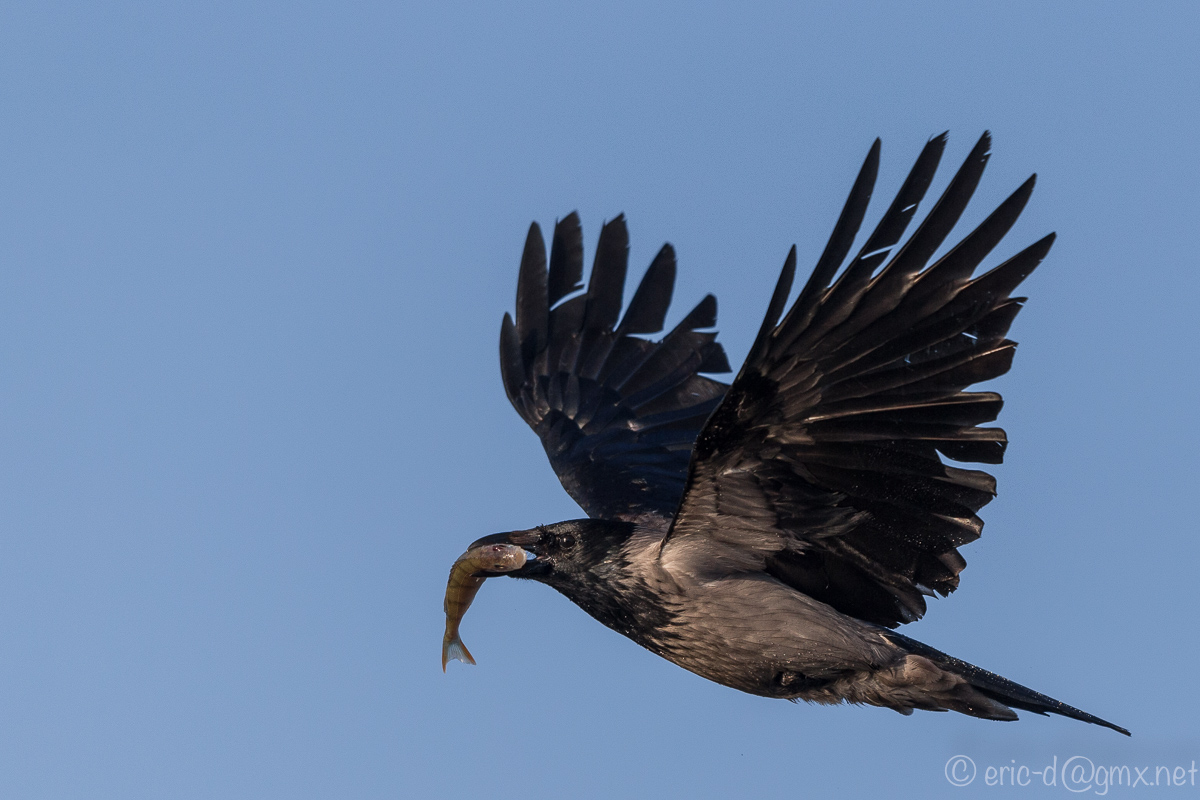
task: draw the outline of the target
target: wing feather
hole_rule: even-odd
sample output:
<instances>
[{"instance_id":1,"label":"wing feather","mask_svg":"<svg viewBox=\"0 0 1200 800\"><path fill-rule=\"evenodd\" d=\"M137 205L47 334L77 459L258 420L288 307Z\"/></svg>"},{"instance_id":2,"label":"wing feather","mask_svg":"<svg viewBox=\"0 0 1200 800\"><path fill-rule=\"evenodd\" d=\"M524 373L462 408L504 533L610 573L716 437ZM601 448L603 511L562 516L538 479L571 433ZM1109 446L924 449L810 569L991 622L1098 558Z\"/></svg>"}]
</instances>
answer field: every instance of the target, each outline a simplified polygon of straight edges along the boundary
<instances>
[{"instance_id":1,"label":"wing feather","mask_svg":"<svg viewBox=\"0 0 1200 800\"><path fill-rule=\"evenodd\" d=\"M574 212L556 224L548 266L540 227L531 224L519 272L516 321L506 314L501 324L500 349L501 372L506 394L516 410L537 433L563 486L591 517L642 518L649 513L669 520L683 491L691 449L701 427L728 387L699 373L729 372L728 362L715 334L703 330L716 324L716 300L709 294L658 343L638 336L662 330L672 297L676 272L675 252L669 244L662 248L640 282L622 318L621 314L628 259L628 232L622 215L604 225L585 293L571 296L582 287L583 248L578 217Z\"/></svg>"},{"instance_id":2,"label":"wing feather","mask_svg":"<svg viewBox=\"0 0 1200 800\"><path fill-rule=\"evenodd\" d=\"M990 271L971 277L1016 221L1035 186L1032 176L958 244L930 265L963 214L990 157L991 137L985 133L911 237L895 249L930 184L945 146L945 134L928 142L897 196L856 257L838 274L863 220L878 168L879 142L872 146L823 255L794 304L778 323L795 266L790 254L762 328L745 365L696 440L684 498L662 547L663 559L689 559L696 568L758 568L848 614L891 627L918 618L926 611L925 596L953 592L965 563L957 548L979 537L983 523L976 513L995 496L995 479L985 471L951 466L943 460L999 464L1008 441L1003 429L986 426L999 416L1003 400L996 392L968 392L969 386L1000 376L1009 370L1017 345L1005 337L1024 300L1008 296L1048 253L1054 235L1047 236Z\"/></svg>"}]
</instances>

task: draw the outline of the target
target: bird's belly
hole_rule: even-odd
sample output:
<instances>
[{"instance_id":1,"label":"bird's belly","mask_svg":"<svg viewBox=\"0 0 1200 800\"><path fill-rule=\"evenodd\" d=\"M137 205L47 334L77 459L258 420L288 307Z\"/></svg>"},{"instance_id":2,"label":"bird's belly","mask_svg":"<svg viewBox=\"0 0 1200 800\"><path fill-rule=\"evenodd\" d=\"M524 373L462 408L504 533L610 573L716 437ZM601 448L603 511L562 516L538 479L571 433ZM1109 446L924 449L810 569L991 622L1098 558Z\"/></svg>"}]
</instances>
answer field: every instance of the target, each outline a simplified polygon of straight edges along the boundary
<instances>
[{"instance_id":1,"label":"bird's belly","mask_svg":"<svg viewBox=\"0 0 1200 800\"><path fill-rule=\"evenodd\" d=\"M673 610L670 623L657 631L652 641L640 643L679 666L718 683L760 696L795 698L860 672L872 670L895 659L895 648L882 637L877 628L844 615L769 578L753 576L697 584Z\"/></svg>"}]
</instances>

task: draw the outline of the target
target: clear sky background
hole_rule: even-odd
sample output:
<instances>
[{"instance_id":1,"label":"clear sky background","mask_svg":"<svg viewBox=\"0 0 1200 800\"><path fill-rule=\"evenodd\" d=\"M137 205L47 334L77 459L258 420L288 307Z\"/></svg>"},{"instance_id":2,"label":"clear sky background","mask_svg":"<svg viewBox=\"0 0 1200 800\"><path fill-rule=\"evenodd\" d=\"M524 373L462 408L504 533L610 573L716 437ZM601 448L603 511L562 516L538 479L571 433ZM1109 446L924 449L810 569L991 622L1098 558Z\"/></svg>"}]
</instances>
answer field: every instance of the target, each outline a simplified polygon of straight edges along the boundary
<instances>
[{"instance_id":1,"label":"clear sky background","mask_svg":"<svg viewBox=\"0 0 1200 800\"><path fill-rule=\"evenodd\" d=\"M1040 765L1076 755L1129 766L1200 763L1197 609L1197 367L1200 74L1195 3L963 3L595 4L213 3L202 5L37 2L0 9L0 796L7 798L651 797L962 796L1001 791L981 785L986 765ZM503 394L496 356L501 315L511 309L526 226L580 211L589 262L602 221L625 211L632 235L631 279L670 240L681 261L671 325L708 291L719 296L721 337L735 365L744 357L790 244L808 274L874 137L885 141L874 221L929 137L951 130L937 192L985 128L996 136L992 161L960 234L1036 171L1040 182L1025 216L988 262L994 264L1053 229L1060 240L1022 290L1032 298L1011 333L1021 344L1013 372L998 381L1011 443L983 539L967 547L962 588L904 633L1132 729L1133 739L1059 717L998 724L950 714L804 706L755 698L704 681L623 640L543 585L489 580L462 627L479 666L439 669L443 590L451 561L479 535L581 516ZM960 752L977 762L981 777L966 791L946 783L945 761Z\"/></svg>"}]
</instances>

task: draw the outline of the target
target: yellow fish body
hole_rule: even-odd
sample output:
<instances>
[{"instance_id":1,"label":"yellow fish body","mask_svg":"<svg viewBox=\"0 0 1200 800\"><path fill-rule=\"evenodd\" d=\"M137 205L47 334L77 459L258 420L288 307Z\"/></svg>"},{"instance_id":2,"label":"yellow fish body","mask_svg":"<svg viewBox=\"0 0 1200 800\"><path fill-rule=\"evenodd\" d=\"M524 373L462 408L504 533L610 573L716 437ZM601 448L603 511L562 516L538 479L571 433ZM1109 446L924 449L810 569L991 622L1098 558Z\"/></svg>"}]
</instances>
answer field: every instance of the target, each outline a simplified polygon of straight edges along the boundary
<instances>
[{"instance_id":1,"label":"yellow fish body","mask_svg":"<svg viewBox=\"0 0 1200 800\"><path fill-rule=\"evenodd\" d=\"M449 659L471 664L476 663L459 636L459 625L487 576L480 576L481 572L509 572L521 568L527 560L527 553L520 547L508 544L489 544L470 549L456 560L449 575L444 603L446 623L442 652L442 668L444 672Z\"/></svg>"}]
</instances>

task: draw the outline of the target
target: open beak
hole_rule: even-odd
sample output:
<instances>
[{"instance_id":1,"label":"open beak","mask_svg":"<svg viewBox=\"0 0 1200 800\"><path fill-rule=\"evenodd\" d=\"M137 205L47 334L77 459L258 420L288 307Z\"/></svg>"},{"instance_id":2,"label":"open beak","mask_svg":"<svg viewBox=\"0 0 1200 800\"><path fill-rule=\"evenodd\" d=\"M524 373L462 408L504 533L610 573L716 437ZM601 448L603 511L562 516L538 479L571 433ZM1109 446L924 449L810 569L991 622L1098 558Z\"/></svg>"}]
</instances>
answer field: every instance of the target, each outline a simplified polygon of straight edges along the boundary
<instances>
[{"instance_id":1,"label":"open beak","mask_svg":"<svg viewBox=\"0 0 1200 800\"><path fill-rule=\"evenodd\" d=\"M539 562L538 548L544 535L536 529L531 530L516 531L489 535L478 539L469 546L468 551L481 546L500 544L519 546L527 552L527 560L525 565L519 569L508 572L482 572L478 573L480 577L493 577L504 575L515 577L528 577L541 571L543 564Z\"/></svg>"}]
</instances>

